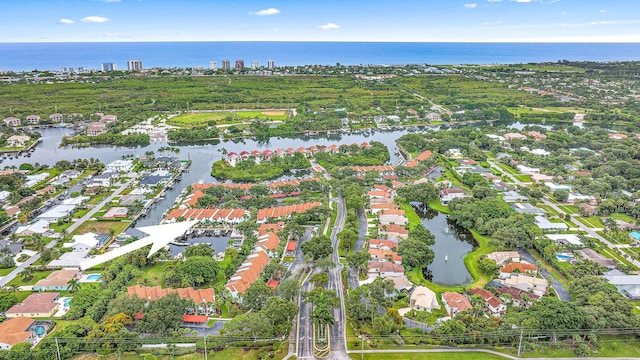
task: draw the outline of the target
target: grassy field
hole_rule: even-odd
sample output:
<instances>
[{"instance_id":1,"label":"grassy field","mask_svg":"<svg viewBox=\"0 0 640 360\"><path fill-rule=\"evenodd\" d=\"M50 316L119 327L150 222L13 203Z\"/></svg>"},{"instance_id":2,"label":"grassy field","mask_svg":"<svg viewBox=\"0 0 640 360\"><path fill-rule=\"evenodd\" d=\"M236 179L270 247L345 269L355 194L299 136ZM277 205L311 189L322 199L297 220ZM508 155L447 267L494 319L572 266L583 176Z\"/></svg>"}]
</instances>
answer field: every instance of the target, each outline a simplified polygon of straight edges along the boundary
<instances>
[{"instance_id":1,"label":"grassy field","mask_svg":"<svg viewBox=\"0 0 640 360\"><path fill-rule=\"evenodd\" d=\"M77 234L83 234L88 232L101 233L109 233L110 229L114 230L116 234L120 234L127 226L130 222L122 221L88 221L84 223L74 231L74 235Z\"/></svg>"},{"instance_id":2,"label":"grassy field","mask_svg":"<svg viewBox=\"0 0 640 360\"><path fill-rule=\"evenodd\" d=\"M12 280L8 283L9 286L14 285L22 286L33 285L38 281L48 276L53 271L34 271L34 275L32 279L25 281L23 281L22 277L18 276Z\"/></svg>"},{"instance_id":3,"label":"grassy field","mask_svg":"<svg viewBox=\"0 0 640 360\"><path fill-rule=\"evenodd\" d=\"M615 220L620 220L631 223L635 223L635 219L632 217L626 214L621 214L615 213L617 214L612 214L607 217L609 217Z\"/></svg>"},{"instance_id":4,"label":"grassy field","mask_svg":"<svg viewBox=\"0 0 640 360\"><path fill-rule=\"evenodd\" d=\"M579 211L575 206L571 205L557 205L561 210L568 214L575 214L579 213Z\"/></svg>"},{"instance_id":5,"label":"grassy field","mask_svg":"<svg viewBox=\"0 0 640 360\"><path fill-rule=\"evenodd\" d=\"M247 111L241 110L237 111L231 110L226 111L222 111L199 113L194 113L184 114L171 118L169 123L174 126L192 127L195 126L207 125L212 121L219 125L245 121L251 119L257 119L269 121L275 121L273 120L283 121L287 119L287 110L255 110Z\"/></svg>"}]
</instances>

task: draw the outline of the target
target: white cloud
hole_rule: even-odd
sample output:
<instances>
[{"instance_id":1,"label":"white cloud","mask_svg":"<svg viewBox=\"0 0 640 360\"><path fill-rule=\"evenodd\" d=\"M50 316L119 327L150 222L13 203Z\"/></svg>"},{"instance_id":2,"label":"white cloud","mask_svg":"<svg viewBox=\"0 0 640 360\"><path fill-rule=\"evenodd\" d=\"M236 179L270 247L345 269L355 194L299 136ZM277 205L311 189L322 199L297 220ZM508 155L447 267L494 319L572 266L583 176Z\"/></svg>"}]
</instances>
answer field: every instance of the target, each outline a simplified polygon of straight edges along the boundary
<instances>
[{"instance_id":1,"label":"white cloud","mask_svg":"<svg viewBox=\"0 0 640 360\"><path fill-rule=\"evenodd\" d=\"M93 23L102 23L107 22L111 19L105 18L107 17L95 16L88 16L81 19L82 22Z\"/></svg>"},{"instance_id":2,"label":"white cloud","mask_svg":"<svg viewBox=\"0 0 640 360\"><path fill-rule=\"evenodd\" d=\"M493 3L502 2L502 0L488 0L488 2Z\"/></svg>"},{"instance_id":3,"label":"white cloud","mask_svg":"<svg viewBox=\"0 0 640 360\"><path fill-rule=\"evenodd\" d=\"M58 20L58 24L63 24L68 25L76 23L73 20L64 18L62 18Z\"/></svg>"},{"instance_id":4,"label":"white cloud","mask_svg":"<svg viewBox=\"0 0 640 360\"><path fill-rule=\"evenodd\" d=\"M336 29L340 28L340 26L334 23L327 23L327 24L319 26L317 27L324 30Z\"/></svg>"},{"instance_id":5,"label":"white cloud","mask_svg":"<svg viewBox=\"0 0 640 360\"><path fill-rule=\"evenodd\" d=\"M468 3L470 4L465 4L464 7L467 8L476 8L477 6L477 4L473 3Z\"/></svg>"},{"instance_id":6,"label":"white cloud","mask_svg":"<svg viewBox=\"0 0 640 360\"><path fill-rule=\"evenodd\" d=\"M606 13L606 10L602 9L598 12L602 13Z\"/></svg>"},{"instance_id":7,"label":"white cloud","mask_svg":"<svg viewBox=\"0 0 640 360\"><path fill-rule=\"evenodd\" d=\"M102 35L104 36L102 37L120 38L131 38L131 36L129 35L123 34L111 33L107 33Z\"/></svg>"},{"instance_id":8,"label":"white cloud","mask_svg":"<svg viewBox=\"0 0 640 360\"><path fill-rule=\"evenodd\" d=\"M268 9L263 9L256 12L251 12L249 13L250 15L263 16L275 15L281 13L281 12L279 9L275 8L266 8Z\"/></svg>"}]
</instances>

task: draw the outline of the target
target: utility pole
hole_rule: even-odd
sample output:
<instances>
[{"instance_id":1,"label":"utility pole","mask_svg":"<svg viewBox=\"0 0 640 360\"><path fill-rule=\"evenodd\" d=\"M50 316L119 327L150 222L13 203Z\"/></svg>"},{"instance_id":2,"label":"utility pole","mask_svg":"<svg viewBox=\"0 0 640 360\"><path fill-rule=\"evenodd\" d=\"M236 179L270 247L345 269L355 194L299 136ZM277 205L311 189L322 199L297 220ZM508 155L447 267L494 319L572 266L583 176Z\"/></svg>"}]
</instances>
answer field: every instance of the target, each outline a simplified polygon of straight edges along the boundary
<instances>
[{"instance_id":1,"label":"utility pole","mask_svg":"<svg viewBox=\"0 0 640 360\"><path fill-rule=\"evenodd\" d=\"M55 340L56 348L57 359L60 360L61 360L60 350L59 347L58 339L56 336Z\"/></svg>"},{"instance_id":2,"label":"utility pole","mask_svg":"<svg viewBox=\"0 0 640 360\"><path fill-rule=\"evenodd\" d=\"M205 360L207 360L207 353L206 338L206 334L203 339L204 339L204 354Z\"/></svg>"},{"instance_id":3,"label":"utility pole","mask_svg":"<svg viewBox=\"0 0 640 360\"><path fill-rule=\"evenodd\" d=\"M519 342L518 348L517 357L520 358L521 352L521 347L523 336L523 329L524 331L523 327L521 330Z\"/></svg>"},{"instance_id":4,"label":"utility pole","mask_svg":"<svg viewBox=\"0 0 640 360\"><path fill-rule=\"evenodd\" d=\"M365 359L364 358L364 335L361 335L361 360Z\"/></svg>"}]
</instances>

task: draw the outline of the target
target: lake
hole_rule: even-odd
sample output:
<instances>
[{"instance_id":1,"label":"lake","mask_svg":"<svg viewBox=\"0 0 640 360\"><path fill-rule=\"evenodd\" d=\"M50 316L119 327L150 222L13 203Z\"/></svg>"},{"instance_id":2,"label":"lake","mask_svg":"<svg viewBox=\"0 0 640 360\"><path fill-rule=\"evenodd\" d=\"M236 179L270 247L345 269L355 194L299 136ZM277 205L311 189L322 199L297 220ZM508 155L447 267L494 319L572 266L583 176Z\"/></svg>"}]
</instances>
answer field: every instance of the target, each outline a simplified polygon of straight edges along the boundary
<instances>
[{"instance_id":1,"label":"lake","mask_svg":"<svg viewBox=\"0 0 640 360\"><path fill-rule=\"evenodd\" d=\"M431 248L434 253L434 259L432 263L428 268L430 279L435 284L448 286L472 284L473 280L464 263L465 256L474 249L476 242L471 233L449 221L447 216L431 209L424 211L417 210L418 215L421 217L421 222L424 227L431 231L435 238L435 243Z\"/></svg>"}]
</instances>

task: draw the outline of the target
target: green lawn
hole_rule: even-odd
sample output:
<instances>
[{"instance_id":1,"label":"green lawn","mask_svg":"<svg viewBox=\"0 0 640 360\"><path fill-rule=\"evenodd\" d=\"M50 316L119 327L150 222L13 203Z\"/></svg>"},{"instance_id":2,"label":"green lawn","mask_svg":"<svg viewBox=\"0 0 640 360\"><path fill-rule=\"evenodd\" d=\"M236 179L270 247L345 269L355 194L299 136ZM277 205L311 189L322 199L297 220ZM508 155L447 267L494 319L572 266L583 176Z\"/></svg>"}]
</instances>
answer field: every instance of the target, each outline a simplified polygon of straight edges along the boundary
<instances>
[{"instance_id":1,"label":"green lawn","mask_svg":"<svg viewBox=\"0 0 640 360\"><path fill-rule=\"evenodd\" d=\"M600 217L596 216L589 216L591 217L582 218L584 219L588 222L594 225L593 227L602 228L604 228L604 224L602 222Z\"/></svg>"},{"instance_id":2,"label":"green lawn","mask_svg":"<svg viewBox=\"0 0 640 360\"><path fill-rule=\"evenodd\" d=\"M439 199L438 199L428 202L428 207L434 210L445 214L449 214L450 212L448 206L442 204Z\"/></svg>"},{"instance_id":3,"label":"green lawn","mask_svg":"<svg viewBox=\"0 0 640 360\"><path fill-rule=\"evenodd\" d=\"M84 223L79 227L75 230L73 234L83 234L88 232L101 233L108 233L111 228L115 231L115 234L120 234L128 226L129 222L127 221L91 221L91 220Z\"/></svg>"},{"instance_id":4,"label":"green lawn","mask_svg":"<svg viewBox=\"0 0 640 360\"><path fill-rule=\"evenodd\" d=\"M573 218L586 226L590 228L594 228L601 227L603 226L598 226L589 220L589 219L593 218L597 218L598 217L591 217L587 218L581 217L575 216L577 217L573 217ZM599 218L598 221L599 222L600 222ZM601 222L600 225L602 225Z\"/></svg>"},{"instance_id":5,"label":"green lawn","mask_svg":"<svg viewBox=\"0 0 640 360\"><path fill-rule=\"evenodd\" d=\"M421 360L425 359L434 360L465 360L486 359L490 360L495 359L505 359L504 357L487 353L477 352L462 353L456 352L443 353L437 352L432 352L428 353L372 353L364 354L364 359L369 360ZM350 354L351 359L362 359L361 354Z\"/></svg>"},{"instance_id":6,"label":"green lawn","mask_svg":"<svg viewBox=\"0 0 640 360\"><path fill-rule=\"evenodd\" d=\"M547 205L538 205L536 206L546 211L548 215L557 216L561 214L552 207Z\"/></svg>"},{"instance_id":7,"label":"green lawn","mask_svg":"<svg viewBox=\"0 0 640 360\"><path fill-rule=\"evenodd\" d=\"M21 276L20 275L15 278L8 283L9 286L13 285L24 286L29 285L33 285L38 281L46 277L53 272L51 271L35 271L34 274L33 278L27 281L23 281Z\"/></svg>"},{"instance_id":8,"label":"green lawn","mask_svg":"<svg viewBox=\"0 0 640 360\"><path fill-rule=\"evenodd\" d=\"M410 230L414 228L416 226L421 223L420 217L417 214L415 210L409 203L405 202L404 201L401 205L401 209L405 211L405 215L406 215L409 221L409 228Z\"/></svg>"},{"instance_id":9,"label":"green lawn","mask_svg":"<svg viewBox=\"0 0 640 360\"><path fill-rule=\"evenodd\" d=\"M532 181L531 176L529 175L514 175L514 178L522 182L527 183L531 183Z\"/></svg>"},{"instance_id":10,"label":"green lawn","mask_svg":"<svg viewBox=\"0 0 640 360\"><path fill-rule=\"evenodd\" d=\"M222 124L228 124L253 119L268 120L275 121L273 120L283 121L287 119L287 110L279 110L271 111L267 110L259 111L224 111L201 113L195 113L185 114L174 117L170 120L170 124L174 126L180 126L189 127L203 125L208 125L209 121L214 121L217 125Z\"/></svg>"},{"instance_id":11,"label":"green lawn","mask_svg":"<svg viewBox=\"0 0 640 360\"><path fill-rule=\"evenodd\" d=\"M10 268L0 269L0 276L5 276L7 275L17 267L12 267Z\"/></svg>"},{"instance_id":12,"label":"green lawn","mask_svg":"<svg viewBox=\"0 0 640 360\"><path fill-rule=\"evenodd\" d=\"M575 214L579 213L579 211L575 206L571 205L557 205L561 210L568 214Z\"/></svg>"},{"instance_id":13,"label":"green lawn","mask_svg":"<svg viewBox=\"0 0 640 360\"><path fill-rule=\"evenodd\" d=\"M496 163L496 164L500 169L509 174L516 175L520 175L520 173L518 171L507 165L499 163Z\"/></svg>"},{"instance_id":14,"label":"green lawn","mask_svg":"<svg viewBox=\"0 0 640 360\"><path fill-rule=\"evenodd\" d=\"M632 217L626 214L621 214L615 213L617 214L612 214L607 217L614 219L615 220L621 220L630 223L635 223L635 219Z\"/></svg>"}]
</instances>

